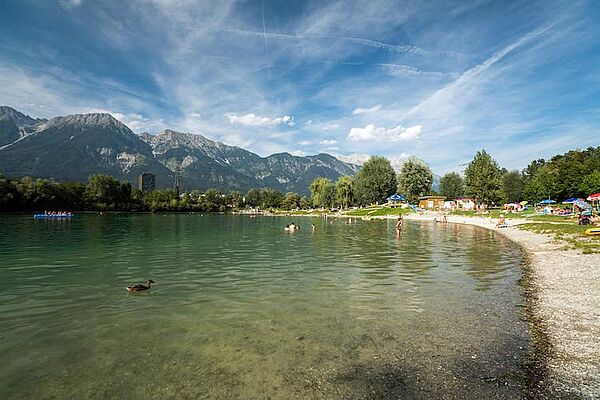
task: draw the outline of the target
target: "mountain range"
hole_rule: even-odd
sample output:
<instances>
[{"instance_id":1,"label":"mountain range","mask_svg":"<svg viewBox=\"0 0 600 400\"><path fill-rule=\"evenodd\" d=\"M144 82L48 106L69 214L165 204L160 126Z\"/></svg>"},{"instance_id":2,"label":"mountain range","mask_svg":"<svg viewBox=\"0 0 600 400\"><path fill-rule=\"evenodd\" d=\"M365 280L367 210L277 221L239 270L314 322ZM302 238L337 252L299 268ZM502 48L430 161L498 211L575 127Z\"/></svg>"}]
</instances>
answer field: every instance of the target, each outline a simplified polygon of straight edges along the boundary
<instances>
[{"instance_id":1,"label":"mountain range","mask_svg":"<svg viewBox=\"0 0 600 400\"><path fill-rule=\"evenodd\" d=\"M236 190L245 191L251 188L271 187L283 192L291 191L308 195L310 183L317 177L325 177L334 181L343 175L355 175L359 166L342 161L328 154L300 157L285 153L279 153L264 157L238 147L216 142L198 134L184 133L166 130L155 135L145 133L137 134L109 114L102 113L70 115L48 119L35 119L6 106L0 106L0 174L13 178L25 176L51 178L60 181L87 181L91 174L105 174L135 183L140 173L149 172L155 175L157 188L173 187L175 171L180 168L180 186L183 190L216 188L225 191Z\"/></svg>"}]
</instances>

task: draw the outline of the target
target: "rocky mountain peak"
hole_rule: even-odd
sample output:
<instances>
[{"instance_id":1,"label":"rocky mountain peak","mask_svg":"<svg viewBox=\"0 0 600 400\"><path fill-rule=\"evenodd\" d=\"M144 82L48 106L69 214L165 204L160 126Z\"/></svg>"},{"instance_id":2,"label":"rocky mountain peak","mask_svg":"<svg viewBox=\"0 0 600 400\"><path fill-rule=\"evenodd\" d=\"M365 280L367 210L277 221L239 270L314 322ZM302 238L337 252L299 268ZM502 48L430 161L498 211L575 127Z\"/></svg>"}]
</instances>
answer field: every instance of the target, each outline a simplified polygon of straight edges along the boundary
<instances>
[{"instance_id":1,"label":"rocky mountain peak","mask_svg":"<svg viewBox=\"0 0 600 400\"><path fill-rule=\"evenodd\" d=\"M88 114L78 114L56 117L51 119L36 126L35 129L38 132L50 129L60 130L65 128L74 129L85 131L91 130L95 130L99 128L110 129L119 133L125 136L138 138L128 127L108 113L90 113Z\"/></svg>"},{"instance_id":2,"label":"rocky mountain peak","mask_svg":"<svg viewBox=\"0 0 600 400\"><path fill-rule=\"evenodd\" d=\"M8 106L0 106L0 119L12 121L17 127L32 126L40 121L34 119L29 116L22 113Z\"/></svg>"}]
</instances>

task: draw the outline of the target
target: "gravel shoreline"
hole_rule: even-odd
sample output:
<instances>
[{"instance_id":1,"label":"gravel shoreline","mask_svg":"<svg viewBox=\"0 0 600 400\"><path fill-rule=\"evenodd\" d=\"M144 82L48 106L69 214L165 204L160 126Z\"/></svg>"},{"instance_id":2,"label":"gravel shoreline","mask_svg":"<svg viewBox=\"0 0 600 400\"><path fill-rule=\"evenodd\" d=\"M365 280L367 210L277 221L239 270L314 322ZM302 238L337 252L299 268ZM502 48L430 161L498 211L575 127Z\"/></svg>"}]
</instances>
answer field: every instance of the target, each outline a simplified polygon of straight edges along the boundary
<instances>
[{"instance_id":1,"label":"gravel shoreline","mask_svg":"<svg viewBox=\"0 0 600 400\"><path fill-rule=\"evenodd\" d=\"M484 218L448 216L448 223L468 224L494 230L519 244L526 251L531 270L531 283L536 294L536 300L532 307L536 317L542 323L551 349L546 362L548 381L544 383L551 398L573 398L596 399L600 398L600 254L585 254L572 250L562 250L563 245L555 241L552 236L522 230L515 227L526 220L508 219L509 228L495 229L495 220ZM405 219L427 221L433 221L438 215L434 213L405 215Z\"/></svg>"}]
</instances>

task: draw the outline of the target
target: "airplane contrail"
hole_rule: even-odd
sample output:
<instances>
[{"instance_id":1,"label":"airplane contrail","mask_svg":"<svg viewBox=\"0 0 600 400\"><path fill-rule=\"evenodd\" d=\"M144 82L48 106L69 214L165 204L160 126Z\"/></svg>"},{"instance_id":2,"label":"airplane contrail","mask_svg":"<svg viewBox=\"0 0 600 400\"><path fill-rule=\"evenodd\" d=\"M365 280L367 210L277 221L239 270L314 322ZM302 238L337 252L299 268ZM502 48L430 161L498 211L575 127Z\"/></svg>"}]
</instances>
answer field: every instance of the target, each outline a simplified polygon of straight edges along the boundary
<instances>
[{"instance_id":1,"label":"airplane contrail","mask_svg":"<svg viewBox=\"0 0 600 400\"><path fill-rule=\"evenodd\" d=\"M264 7L264 0L262 0L262 10L263 30L264 44L265 50L265 54L267 69L267 75L269 81L270 79L270 67L268 51L267 37L266 24L265 14Z\"/></svg>"}]
</instances>

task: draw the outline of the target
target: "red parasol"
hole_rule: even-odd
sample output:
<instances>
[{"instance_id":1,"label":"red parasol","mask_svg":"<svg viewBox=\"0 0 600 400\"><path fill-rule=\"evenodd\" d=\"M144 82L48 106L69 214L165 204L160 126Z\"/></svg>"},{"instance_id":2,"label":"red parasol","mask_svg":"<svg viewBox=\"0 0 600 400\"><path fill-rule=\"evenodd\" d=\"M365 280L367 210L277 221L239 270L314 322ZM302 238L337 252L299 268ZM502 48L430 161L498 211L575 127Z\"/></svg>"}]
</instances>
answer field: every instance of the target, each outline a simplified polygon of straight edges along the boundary
<instances>
[{"instance_id":1,"label":"red parasol","mask_svg":"<svg viewBox=\"0 0 600 400\"><path fill-rule=\"evenodd\" d=\"M589 201L600 201L600 193L594 193L596 194L592 194L586 199Z\"/></svg>"}]
</instances>

